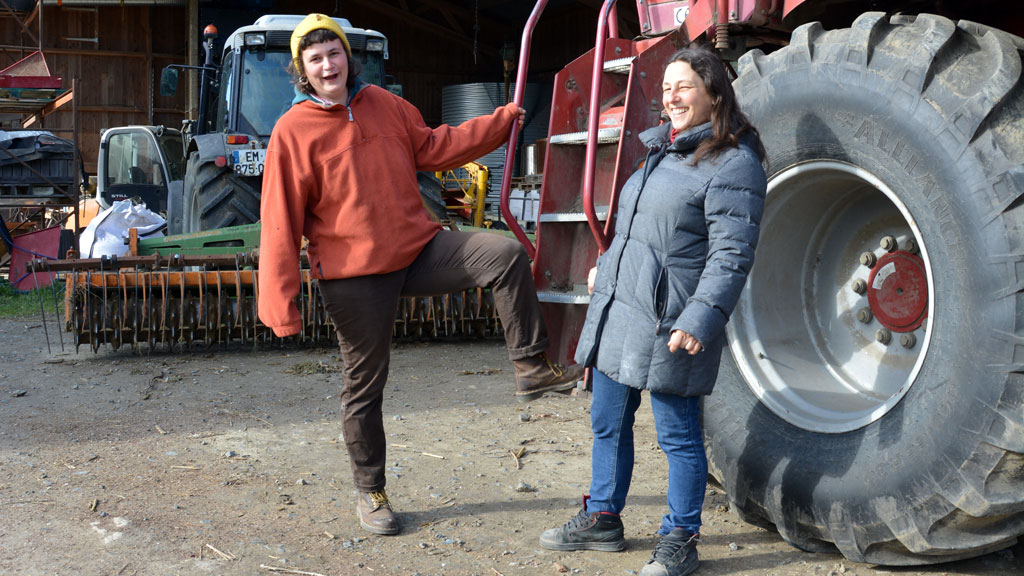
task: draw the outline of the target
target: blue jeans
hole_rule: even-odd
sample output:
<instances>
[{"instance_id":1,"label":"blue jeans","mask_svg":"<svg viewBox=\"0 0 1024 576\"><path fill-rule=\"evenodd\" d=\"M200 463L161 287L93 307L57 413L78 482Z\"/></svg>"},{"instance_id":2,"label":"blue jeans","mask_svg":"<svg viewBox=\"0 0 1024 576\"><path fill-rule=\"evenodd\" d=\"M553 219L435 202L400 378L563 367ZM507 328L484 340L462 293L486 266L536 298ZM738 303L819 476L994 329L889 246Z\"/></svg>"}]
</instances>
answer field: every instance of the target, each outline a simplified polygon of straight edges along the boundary
<instances>
[{"instance_id":1,"label":"blue jeans","mask_svg":"<svg viewBox=\"0 0 1024 576\"><path fill-rule=\"evenodd\" d=\"M692 533L698 533L701 525L701 513L707 480L707 462L699 420L701 406L699 397L684 397L670 394L650 393L658 443L669 461L667 501L669 513L663 516L659 534L668 534L673 528L680 527ZM593 395L591 409L591 419L594 438L592 457L592 479L586 511L620 513L624 507L631 480L634 461L634 429L635 413L641 402L641 391L619 383L593 368Z\"/></svg>"}]
</instances>

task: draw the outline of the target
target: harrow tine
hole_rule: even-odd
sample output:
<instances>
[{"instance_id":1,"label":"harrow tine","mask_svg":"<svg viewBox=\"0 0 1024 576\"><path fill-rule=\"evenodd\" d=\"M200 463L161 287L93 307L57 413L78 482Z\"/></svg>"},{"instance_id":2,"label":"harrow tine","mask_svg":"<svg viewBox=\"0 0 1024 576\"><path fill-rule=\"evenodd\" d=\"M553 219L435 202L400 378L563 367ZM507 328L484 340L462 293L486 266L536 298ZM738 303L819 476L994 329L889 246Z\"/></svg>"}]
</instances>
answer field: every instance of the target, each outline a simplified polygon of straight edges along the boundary
<instances>
[{"instance_id":1,"label":"harrow tine","mask_svg":"<svg viewBox=\"0 0 1024 576\"><path fill-rule=\"evenodd\" d=\"M35 286L40 308L42 322L47 346L48 354L52 353L48 336L48 332L46 323L46 319L41 292L39 290L39 285L36 273L36 260L34 259L30 261L31 272Z\"/></svg>"},{"instance_id":2,"label":"harrow tine","mask_svg":"<svg viewBox=\"0 0 1024 576\"><path fill-rule=\"evenodd\" d=\"M54 303L54 313L58 329L58 334L62 352L64 351L64 347L62 333L60 329L60 316L56 289L54 288L54 284L57 280L55 275L51 280L51 287ZM42 269L45 271L49 270L48 260L41 260Z\"/></svg>"},{"instance_id":3,"label":"harrow tine","mask_svg":"<svg viewBox=\"0 0 1024 576\"><path fill-rule=\"evenodd\" d=\"M111 264L112 268L115 272L115 292L116 302L113 302L111 318L111 343L114 350L118 349L121 343L122 325L123 316L122 311L121 285L120 278L119 269L116 256L112 256Z\"/></svg>"}]
</instances>

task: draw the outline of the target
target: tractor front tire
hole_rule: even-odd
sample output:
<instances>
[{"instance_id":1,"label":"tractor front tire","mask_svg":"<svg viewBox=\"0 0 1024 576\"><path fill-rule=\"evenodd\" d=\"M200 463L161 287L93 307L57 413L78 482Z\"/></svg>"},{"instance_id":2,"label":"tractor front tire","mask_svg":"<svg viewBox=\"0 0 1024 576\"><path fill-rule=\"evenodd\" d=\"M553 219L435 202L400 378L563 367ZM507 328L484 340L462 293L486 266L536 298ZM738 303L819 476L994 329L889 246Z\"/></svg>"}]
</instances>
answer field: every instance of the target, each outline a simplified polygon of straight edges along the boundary
<instances>
[{"instance_id":1,"label":"tractor front tire","mask_svg":"<svg viewBox=\"0 0 1024 576\"><path fill-rule=\"evenodd\" d=\"M868 12L847 29L826 31L817 22L795 29L790 45L767 56L756 50L741 57L735 88L742 108L759 130L768 153L769 187L756 262L728 328L729 352L724 355L717 387L703 405L710 472L726 487L735 512L753 524L772 524L789 544L808 551L839 551L850 560L887 565L930 564L966 558L1011 546L1024 531L1024 88L1020 38L978 24L928 15L890 17Z\"/></svg>"},{"instance_id":2,"label":"tractor front tire","mask_svg":"<svg viewBox=\"0 0 1024 576\"><path fill-rule=\"evenodd\" d=\"M242 177L237 175L229 169L219 167L211 162L200 162L199 152L191 152L187 163L184 184L184 194L182 232L192 233L254 223L259 221L261 190L261 179Z\"/></svg>"}]
</instances>

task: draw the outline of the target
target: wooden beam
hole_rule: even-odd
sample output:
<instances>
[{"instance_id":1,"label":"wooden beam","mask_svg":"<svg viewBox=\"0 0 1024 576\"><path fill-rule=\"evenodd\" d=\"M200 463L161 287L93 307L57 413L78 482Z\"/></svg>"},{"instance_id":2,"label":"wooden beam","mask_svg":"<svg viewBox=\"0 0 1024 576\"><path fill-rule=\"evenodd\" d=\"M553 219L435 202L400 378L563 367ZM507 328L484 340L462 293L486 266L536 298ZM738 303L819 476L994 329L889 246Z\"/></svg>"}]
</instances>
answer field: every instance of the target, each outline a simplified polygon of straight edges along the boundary
<instances>
[{"instance_id":1,"label":"wooden beam","mask_svg":"<svg viewBox=\"0 0 1024 576\"><path fill-rule=\"evenodd\" d=\"M48 55L61 55L82 56L112 58L121 58L144 59L147 57L147 53L139 52L104 50L71 49L61 48L46 48L44 52ZM159 53L151 53L153 59L184 60L187 56L183 54Z\"/></svg>"},{"instance_id":2,"label":"wooden beam","mask_svg":"<svg viewBox=\"0 0 1024 576\"><path fill-rule=\"evenodd\" d=\"M22 121L22 128L27 128L37 122L41 122L44 117L56 111L57 109L73 100L74 94L73 90L69 90L55 99L49 104L44 107L38 112L29 116Z\"/></svg>"}]
</instances>

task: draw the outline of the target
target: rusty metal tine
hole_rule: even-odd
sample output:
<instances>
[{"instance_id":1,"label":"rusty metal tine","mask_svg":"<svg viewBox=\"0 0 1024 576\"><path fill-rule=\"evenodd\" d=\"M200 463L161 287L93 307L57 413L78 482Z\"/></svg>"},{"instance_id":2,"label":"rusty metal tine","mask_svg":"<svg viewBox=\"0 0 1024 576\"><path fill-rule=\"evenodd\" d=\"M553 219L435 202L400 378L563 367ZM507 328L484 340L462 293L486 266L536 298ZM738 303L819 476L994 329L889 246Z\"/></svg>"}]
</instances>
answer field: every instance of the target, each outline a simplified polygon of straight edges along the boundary
<instances>
[{"instance_id":1,"label":"rusty metal tine","mask_svg":"<svg viewBox=\"0 0 1024 576\"><path fill-rule=\"evenodd\" d=\"M115 287L116 301L114 307L115 312L112 319L112 344L115 350L120 347L124 315L122 304L121 291L121 281L120 268L117 263L116 255L112 257L112 268L115 274ZM120 309L121 313L117 313Z\"/></svg>"},{"instance_id":2,"label":"rusty metal tine","mask_svg":"<svg viewBox=\"0 0 1024 576\"><path fill-rule=\"evenodd\" d=\"M206 272L206 267L202 265L201 270L200 279L198 312L199 317L195 323L197 329L201 329L203 332L204 345L209 346L209 334L207 329L207 320L206 305L207 301L206 294L207 287Z\"/></svg>"},{"instance_id":3,"label":"rusty metal tine","mask_svg":"<svg viewBox=\"0 0 1024 576\"><path fill-rule=\"evenodd\" d=\"M254 266L250 272L253 288L253 297L251 305L252 311L252 323L254 339L254 350L255 347L257 335L259 336L261 342L267 342L265 332L261 332L257 334L258 315L258 284L257 271Z\"/></svg>"},{"instance_id":4,"label":"rusty metal tine","mask_svg":"<svg viewBox=\"0 0 1024 576\"><path fill-rule=\"evenodd\" d=\"M30 261L31 271L36 290L40 308L41 316L48 352L48 353L52 353L49 340L45 314L41 292L39 290L39 286L36 271L36 260L34 259Z\"/></svg>"},{"instance_id":5,"label":"rusty metal tine","mask_svg":"<svg viewBox=\"0 0 1024 576\"><path fill-rule=\"evenodd\" d=\"M216 318L217 336L218 341L224 342L221 337L222 321L222 316L223 288L221 275L218 271L217 276L217 314Z\"/></svg>"},{"instance_id":6,"label":"rusty metal tine","mask_svg":"<svg viewBox=\"0 0 1024 576\"><path fill-rule=\"evenodd\" d=\"M87 275L86 282L83 292L85 296L85 314L83 323L87 325L90 336L90 346L92 342L93 330L93 316L91 302L92 270L87 270L86 275Z\"/></svg>"},{"instance_id":7,"label":"rusty metal tine","mask_svg":"<svg viewBox=\"0 0 1024 576\"><path fill-rule=\"evenodd\" d=\"M104 264L107 260L107 256L101 257L100 266L100 274L102 281L102 286L101 290L102 297L101 320L101 329L103 333L103 343L107 345L106 322L107 300L107 278L104 269Z\"/></svg>"},{"instance_id":8,"label":"rusty metal tine","mask_svg":"<svg viewBox=\"0 0 1024 576\"><path fill-rule=\"evenodd\" d=\"M237 257L236 256L235 263L236 287L236 295L237 303L236 305L238 312L235 324L239 326L243 344L246 344L246 338L244 322L244 300L242 292L241 274Z\"/></svg>"},{"instance_id":9,"label":"rusty metal tine","mask_svg":"<svg viewBox=\"0 0 1024 576\"><path fill-rule=\"evenodd\" d=\"M161 326L160 324L161 341L166 343L166 329L168 294L168 272L158 273L161 280Z\"/></svg>"},{"instance_id":10,"label":"rusty metal tine","mask_svg":"<svg viewBox=\"0 0 1024 576\"><path fill-rule=\"evenodd\" d=\"M54 284L57 280L56 276L51 277L51 292L53 296L55 310L54 313L56 321L58 325L58 334L61 346L61 351L64 352L64 347L62 335L62 330L60 324L60 316L56 291ZM48 261L46 260L41 260L42 269L47 271L49 270Z\"/></svg>"},{"instance_id":11,"label":"rusty metal tine","mask_svg":"<svg viewBox=\"0 0 1024 576\"><path fill-rule=\"evenodd\" d=\"M134 269L135 279L133 289L133 326L132 347L134 351L138 352L138 343L139 331L141 330L139 314L139 267L135 265Z\"/></svg>"},{"instance_id":12,"label":"rusty metal tine","mask_svg":"<svg viewBox=\"0 0 1024 576\"><path fill-rule=\"evenodd\" d=\"M147 274L143 277L147 285L145 290L146 294L145 312L148 322L147 339L149 346L149 353L151 353L155 347L154 313L153 294L153 278L152 274Z\"/></svg>"},{"instance_id":13,"label":"rusty metal tine","mask_svg":"<svg viewBox=\"0 0 1024 576\"><path fill-rule=\"evenodd\" d=\"M173 272L179 277L179 293L180 297L179 302L178 327L178 335L177 342L180 348L184 348L185 341L190 342L190 338L186 338L186 298L185 273L183 270Z\"/></svg>"}]
</instances>

